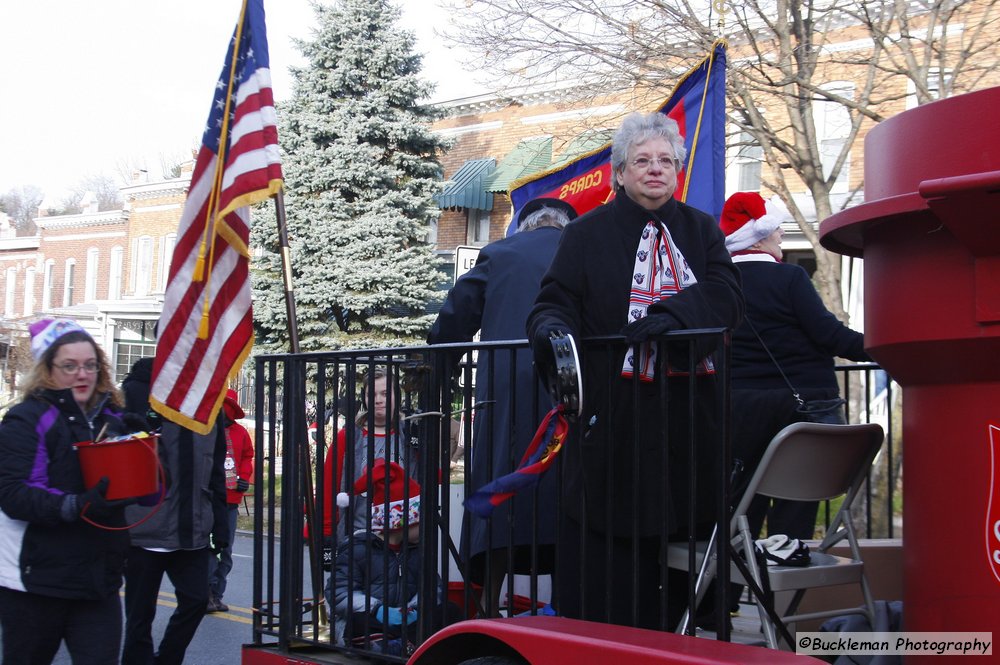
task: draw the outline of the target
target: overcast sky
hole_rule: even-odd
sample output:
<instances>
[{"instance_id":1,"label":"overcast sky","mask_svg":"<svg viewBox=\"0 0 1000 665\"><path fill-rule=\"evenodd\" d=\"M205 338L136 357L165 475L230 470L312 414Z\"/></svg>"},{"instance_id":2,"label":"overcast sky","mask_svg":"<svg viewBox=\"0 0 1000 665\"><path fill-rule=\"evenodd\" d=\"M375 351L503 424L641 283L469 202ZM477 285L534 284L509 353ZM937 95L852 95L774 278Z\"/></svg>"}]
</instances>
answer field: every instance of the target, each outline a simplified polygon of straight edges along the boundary
<instances>
[{"instance_id":1,"label":"overcast sky","mask_svg":"<svg viewBox=\"0 0 1000 665\"><path fill-rule=\"evenodd\" d=\"M151 174L160 175L160 156L178 156L197 144L240 8L240 0L38 0L31 2L5 1L0 8L0 160L0 194L20 185L36 185L57 198L87 175L106 174L120 184L119 164L145 162ZM434 0L405 0L403 24L417 35L419 52L425 53L424 76L439 85L433 99L454 99L482 91L465 75L432 31L447 19ZM279 101L291 95L291 81L286 68L302 63L298 50L291 45L290 37L310 38L313 13L307 0L264 0L274 92Z\"/></svg>"}]
</instances>

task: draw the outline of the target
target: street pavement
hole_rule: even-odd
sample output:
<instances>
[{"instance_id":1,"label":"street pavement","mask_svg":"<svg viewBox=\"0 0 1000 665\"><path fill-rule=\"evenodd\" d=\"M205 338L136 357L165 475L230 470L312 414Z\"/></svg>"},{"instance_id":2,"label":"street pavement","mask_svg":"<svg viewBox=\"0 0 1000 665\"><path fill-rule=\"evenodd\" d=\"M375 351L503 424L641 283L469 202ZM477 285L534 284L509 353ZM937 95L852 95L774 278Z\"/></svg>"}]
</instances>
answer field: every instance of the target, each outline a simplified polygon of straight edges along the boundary
<instances>
[{"instance_id":1,"label":"street pavement","mask_svg":"<svg viewBox=\"0 0 1000 665\"><path fill-rule=\"evenodd\" d=\"M234 566L228 577L228 583L224 600L230 608L230 612L206 614L186 653L185 663L192 665L239 665L241 657L241 646L252 641L252 552L253 540L250 534L237 534L233 550ZM153 629L154 646L160 642L171 613L177 604L170 581L164 576L159 596L157 613ZM53 663L57 665L72 665L69 655L63 646Z\"/></svg>"}]
</instances>

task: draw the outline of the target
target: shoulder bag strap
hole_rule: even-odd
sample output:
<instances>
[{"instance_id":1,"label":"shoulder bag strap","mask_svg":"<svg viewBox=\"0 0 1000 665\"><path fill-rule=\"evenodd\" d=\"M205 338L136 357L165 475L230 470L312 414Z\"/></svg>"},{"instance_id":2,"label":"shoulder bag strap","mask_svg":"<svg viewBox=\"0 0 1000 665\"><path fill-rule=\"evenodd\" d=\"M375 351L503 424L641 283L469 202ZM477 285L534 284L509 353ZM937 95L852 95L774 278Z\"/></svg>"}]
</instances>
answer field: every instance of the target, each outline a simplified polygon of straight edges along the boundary
<instances>
[{"instance_id":1,"label":"shoulder bag strap","mask_svg":"<svg viewBox=\"0 0 1000 665\"><path fill-rule=\"evenodd\" d=\"M803 405L804 401L798 392L791 383L778 362L757 331L749 316L745 315L744 319L748 324L762 347L768 355L792 393L799 406Z\"/></svg>"}]
</instances>

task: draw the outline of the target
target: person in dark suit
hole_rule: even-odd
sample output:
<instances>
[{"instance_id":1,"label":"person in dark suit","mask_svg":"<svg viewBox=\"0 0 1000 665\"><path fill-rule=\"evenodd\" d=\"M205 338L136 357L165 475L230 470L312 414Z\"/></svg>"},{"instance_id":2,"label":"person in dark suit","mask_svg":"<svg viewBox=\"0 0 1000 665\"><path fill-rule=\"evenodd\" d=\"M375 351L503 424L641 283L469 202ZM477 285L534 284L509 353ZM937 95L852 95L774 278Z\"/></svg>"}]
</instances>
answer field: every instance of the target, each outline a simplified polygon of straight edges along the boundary
<instances>
[{"instance_id":1,"label":"person in dark suit","mask_svg":"<svg viewBox=\"0 0 1000 665\"><path fill-rule=\"evenodd\" d=\"M460 278L451 290L427 338L430 344L471 341L479 330L483 341L524 339L527 317L560 239L562 228L577 215L571 205L559 199L539 198L528 202L518 215L518 232L482 248L474 268ZM535 375L530 351L524 348L515 351L503 350L494 352L491 375L486 352L480 352L476 381L476 403L483 406L476 410L470 469L473 491L514 469L526 449L542 417L551 407L551 401ZM511 564L516 573L527 573L531 560L531 543L538 543L539 574L551 574L553 562L555 486L554 473L543 476L536 493L526 492L497 508L489 520L466 515L462 534L469 551L472 581L484 583L487 554L491 553L484 600L489 603L487 613L496 614L501 583ZM508 385L512 367L516 372L513 386ZM536 534L533 513L538 512L538 528ZM514 414L512 396L518 396Z\"/></svg>"},{"instance_id":2,"label":"person in dark suit","mask_svg":"<svg viewBox=\"0 0 1000 665\"><path fill-rule=\"evenodd\" d=\"M747 316L733 334L732 353L733 457L743 462L742 481L734 487L733 500L738 501L743 486L750 479L771 439L786 426L805 419L796 412L797 403L781 371L805 401L838 398L840 389L834 371L835 356L861 362L872 361L864 349L863 335L845 326L826 307L803 267L782 262L781 223L794 220L778 197L765 201L757 192L738 192L726 199L720 224L726 236L726 245L742 277ZM792 538L811 539L814 535L818 503L772 500L758 496L749 512L751 533L759 534L766 516L769 534L785 534ZM843 422L842 409L838 418Z\"/></svg>"}]
</instances>

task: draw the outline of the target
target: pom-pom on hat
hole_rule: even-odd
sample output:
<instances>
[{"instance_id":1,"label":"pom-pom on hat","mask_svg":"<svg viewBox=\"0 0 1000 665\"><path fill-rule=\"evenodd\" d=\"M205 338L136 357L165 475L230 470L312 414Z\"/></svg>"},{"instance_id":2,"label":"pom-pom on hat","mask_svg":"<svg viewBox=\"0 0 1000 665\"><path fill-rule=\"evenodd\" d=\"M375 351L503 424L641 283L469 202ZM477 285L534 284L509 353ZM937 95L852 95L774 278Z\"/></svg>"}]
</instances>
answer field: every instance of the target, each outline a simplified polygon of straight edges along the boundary
<instances>
[{"instance_id":1,"label":"pom-pom on hat","mask_svg":"<svg viewBox=\"0 0 1000 665\"><path fill-rule=\"evenodd\" d=\"M766 201L756 192L737 192L728 198L723 207L720 224L722 230L726 236L726 248L731 254L751 247L758 242L766 238L785 222L793 221L792 217L779 197L775 196Z\"/></svg>"},{"instance_id":2,"label":"pom-pom on hat","mask_svg":"<svg viewBox=\"0 0 1000 665\"><path fill-rule=\"evenodd\" d=\"M397 530L403 528L404 514L408 525L420 523L420 486L416 481L406 475L405 470L395 462L388 462L383 458L378 458L371 469L372 486L371 491L367 493L372 503L372 531ZM354 483L353 490L355 494L365 494L369 488L367 467ZM349 502L349 496L341 491L337 498L337 505L344 509ZM388 512L386 504L388 498Z\"/></svg>"},{"instance_id":3,"label":"pom-pom on hat","mask_svg":"<svg viewBox=\"0 0 1000 665\"><path fill-rule=\"evenodd\" d=\"M30 325L29 330L31 337L31 350L34 360L39 361L48 349L63 335L74 332L80 332L89 335L86 330L75 321L68 319L42 319Z\"/></svg>"},{"instance_id":4,"label":"pom-pom on hat","mask_svg":"<svg viewBox=\"0 0 1000 665\"><path fill-rule=\"evenodd\" d=\"M237 391L228 388L223 404L223 408L229 420L234 421L239 420L245 417L245 412L239 403Z\"/></svg>"}]
</instances>

